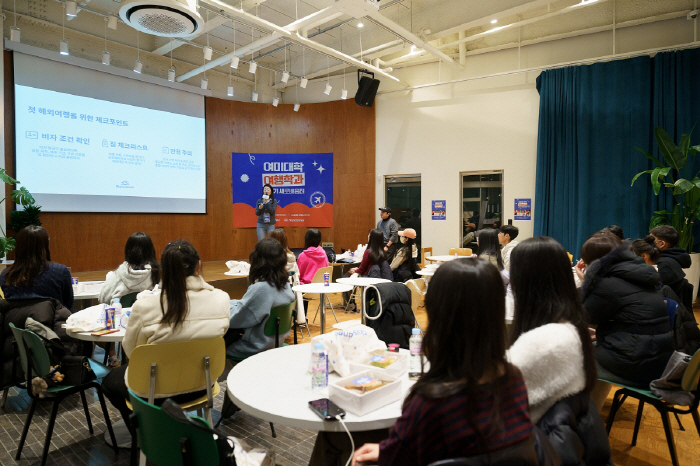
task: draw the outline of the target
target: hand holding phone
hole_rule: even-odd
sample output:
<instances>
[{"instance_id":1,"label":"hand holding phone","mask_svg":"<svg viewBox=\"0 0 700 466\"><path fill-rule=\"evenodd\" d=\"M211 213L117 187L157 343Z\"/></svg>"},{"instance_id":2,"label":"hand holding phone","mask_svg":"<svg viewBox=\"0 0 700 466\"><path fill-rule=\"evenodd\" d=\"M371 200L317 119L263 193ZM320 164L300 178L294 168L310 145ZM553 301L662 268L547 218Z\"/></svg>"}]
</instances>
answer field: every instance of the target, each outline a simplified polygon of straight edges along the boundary
<instances>
[{"instance_id":1,"label":"hand holding phone","mask_svg":"<svg viewBox=\"0 0 700 466\"><path fill-rule=\"evenodd\" d=\"M328 399L324 398L319 400L309 401L309 407L324 420L332 421L335 420L338 415L343 419L347 413L339 407Z\"/></svg>"}]
</instances>

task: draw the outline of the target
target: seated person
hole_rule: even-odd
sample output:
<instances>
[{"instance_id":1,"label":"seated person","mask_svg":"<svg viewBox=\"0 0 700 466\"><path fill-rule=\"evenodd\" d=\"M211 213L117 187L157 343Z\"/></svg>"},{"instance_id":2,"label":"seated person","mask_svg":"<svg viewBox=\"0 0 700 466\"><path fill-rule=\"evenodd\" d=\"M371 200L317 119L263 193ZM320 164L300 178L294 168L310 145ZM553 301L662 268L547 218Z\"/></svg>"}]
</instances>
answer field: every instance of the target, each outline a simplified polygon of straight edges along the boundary
<instances>
[{"instance_id":1,"label":"seated person","mask_svg":"<svg viewBox=\"0 0 700 466\"><path fill-rule=\"evenodd\" d=\"M131 356L133 349L139 345L172 342L211 338L224 335L228 328L229 316L229 297L224 291L216 289L204 281L200 275L201 261L197 252L192 245L184 241L175 241L167 245L161 256L161 268L162 288L153 292L143 291L133 306L123 341L123 349L127 357ZM124 364L109 373L102 382L103 393L121 413L123 419L127 420L131 412L126 405L128 394L126 380L128 364ZM181 403L195 399L206 393L205 387L200 391L171 396L176 402ZM165 398L156 398L156 404L160 405ZM144 397L148 394L136 394Z\"/></svg>"},{"instance_id":2,"label":"seated person","mask_svg":"<svg viewBox=\"0 0 700 466\"><path fill-rule=\"evenodd\" d=\"M287 259L287 264L285 270L289 273L294 272L294 278L295 282L299 283L299 270L296 257L290 249L288 245L288 239L285 230L280 228L277 228L270 233L269 237L278 241L282 246L285 251Z\"/></svg>"},{"instance_id":3,"label":"seated person","mask_svg":"<svg viewBox=\"0 0 700 466\"><path fill-rule=\"evenodd\" d=\"M645 238L632 241L632 251L638 256L642 257L647 265L652 265L658 272L658 266L656 265L661 255L660 251L655 244L656 239L652 235L647 235Z\"/></svg>"},{"instance_id":4,"label":"seated person","mask_svg":"<svg viewBox=\"0 0 700 466\"><path fill-rule=\"evenodd\" d=\"M101 289L99 299L99 303L111 304L113 298L120 298L128 294L152 289L160 282L160 268L156 258L155 249L150 237L146 233L138 232L131 235L126 242L124 254L126 259L116 270L109 272Z\"/></svg>"},{"instance_id":5,"label":"seated person","mask_svg":"<svg viewBox=\"0 0 700 466\"><path fill-rule=\"evenodd\" d=\"M393 273L393 279L397 282L405 282L413 278L420 278L416 273L420 269L416 263L416 259L418 255L418 251L415 243L416 237L416 232L413 228L408 228L398 232L400 245L390 265Z\"/></svg>"},{"instance_id":6,"label":"seated person","mask_svg":"<svg viewBox=\"0 0 700 466\"><path fill-rule=\"evenodd\" d=\"M345 276L349 276L356 273L361 276L375 278L381 278L393 281L393 274L390 266L387 260L384 245L384 236L381 230L377 229L373 229L369 231L368 240L368 244L361 261L359 267L351 268ZM357 309L356 304L353 299L349 304L347 311L352 313ZM349 292L343 292L344 300L348 301L350 296Z\"/></svg>"},{"instance_id":7,"label":"seated person","mask_svg":"<svg viewBox=\"0 0 700 466\"><path fill-rule=\"evenodd\" d=\"M575 285L569 258L563 247L553 239L546 237L536 237L525 240L512 252L510 278L515 300L515 313L510 337L512 344L507 354L508 360L521 370L527 388L531 419L552 440L551 444L559 454L565 466L612 464L610 460L610 449L602 420L591 399L590 394L596 382L596 360L580 297ZM566 448L574 444L583 446L581 450ZM561 414L570 412L574 419Z\"/></svg>"},{"instance_id":8,"label":"seated person","mask_svg":"<svg viewBox=\"0 0 700 466\"><path fill-rule=\"evenodd\" d=\"M667 225L654 227L649 234L655 238L655 243L659 250L661 255L656 264L657 265L662 284L667 285L679 296L687 309L692 309L692 287L687 282L683 268L689 268L691 265L691 259L686 250L677 246L679 239L679 235L677 230L671 226Z\"/></svg>"},{"instance_id":9,"label":"seated person","mask_svg":"<svg viewBox=\"0 0 700 466\"><path fill-rule=\"evenodd\" d=\"M313 228L308 230L305 235L305 244L304 249L297 259L297 263L299 270L299 279L301 284L306 284L311 283L318 269L329 266L328 258L325 250L320 246L322 237L319 230Z\"/></svg>"},{"instance_id":10,"label":"seated person","mask_svg":"<svg viewBox=\"0 0 700 466\"><path fill-rule=\"evenodd\" d=\"M440 460L480 455L531 442L533 428L528 410L527 391L520 371L505 360L505 299L503 283L499 272L486 261L470 258L462 258L445 263L438 268L430 283L425 299L425 305L430 323L422 344L430 367L411 388L403 405L403 413L390 430L388 439L378 444L365 444L354 453L352 462L378 461L379 465L426 465ZM468 309L484 312L463 312Z\"/></svg>"},{"instance_id":11,"label":"seated person","mask_svg":"<svg viewBox=\"0 0 700 466\"><path fill-rule=\"evenodd\" d=\"M499 241L499 229L485 229L480 232L478 238L479 250L478 257L488 261L500 271L504 269L502 256L501 253Z\"/></svg>"},{"instance_id":12,"label":"seated person","mask_svg":"<svg viewBox=\"0 0 700 466\"><path fill-rule=\"evenodd\" d=\"M43 227L31 225L21 229L17 235L15 247L15 261L0 273L0 284L6 300L16 299L54 298L67 308L71 308L74 302L71 274L66 266L51 261L49 246L49 235Z\"/></svg>"},{"instance_id":13,"label":"seated person","mask_svg":"<svg viewBox=\"0 0 700 466\"><path fill-rule=\"evenodd\" d=\"M512 225L503 225L499 228L498 241L503 247L501 252L504 270L510 271L510 257L513 250L519 243L515 240L519 232L518 228Z\"/></svg>"},{"instance_id":14,"label":"seated person","mask_svg":"<svg viewBox=\"0 0 700 466\"><path fill-rule=\"evenodd\" d=\"M249 258L251 266L248 278L249 286L244 296L239 300L230 300L230 329L226 336L227 350L227 355L237 359L241 359L275 347L274 337L264 335L264 327L272 308L288 304L296 299L288 280L288 274L285 268L287 264L287 255L283 247L278 241L271 238L266 238L257 243ZM280 341L284 340L289 332L280 335Z\"/></svg>"}]
</instances>

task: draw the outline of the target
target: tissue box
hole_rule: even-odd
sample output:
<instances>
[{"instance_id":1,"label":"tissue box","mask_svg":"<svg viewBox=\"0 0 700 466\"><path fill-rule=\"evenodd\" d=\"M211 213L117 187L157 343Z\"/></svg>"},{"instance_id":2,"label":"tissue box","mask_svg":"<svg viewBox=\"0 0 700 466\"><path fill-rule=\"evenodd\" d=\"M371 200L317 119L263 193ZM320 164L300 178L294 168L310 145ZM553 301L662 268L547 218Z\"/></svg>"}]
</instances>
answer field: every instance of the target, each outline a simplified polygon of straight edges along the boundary
<instances>
[{"instance_id":1,"label":"tissue box","mask_svg":"<svg viewBox=\"0 0 700 466\"><path fill-rule=\"evenodd\" d=\"M369 354L357 361L350 362L350 367L352 373L370 370L375 370L381 373L383 373L389 376L399 378L408 371L408 355L399 353L389 353L387 354L398 359L395 362L385 368L377 367L370 364L372 358L377 355Z\"/></svg>"},{"instance_id":2,"label":"tissue box","mask_svg":"<svg viewBox=\"0 0 700 466\"><path fill-rule=\"evenodd\" d=\"M367 370L341 379L329 384L329 399L343 409L358 416L362 416L382 407L402 399L402 383L401 379L390 376L379 370ZM348 384L365 376L389 383L381 387L362 394L354 390L349 390L343 387Z\"/></svg>"}]
</instances>

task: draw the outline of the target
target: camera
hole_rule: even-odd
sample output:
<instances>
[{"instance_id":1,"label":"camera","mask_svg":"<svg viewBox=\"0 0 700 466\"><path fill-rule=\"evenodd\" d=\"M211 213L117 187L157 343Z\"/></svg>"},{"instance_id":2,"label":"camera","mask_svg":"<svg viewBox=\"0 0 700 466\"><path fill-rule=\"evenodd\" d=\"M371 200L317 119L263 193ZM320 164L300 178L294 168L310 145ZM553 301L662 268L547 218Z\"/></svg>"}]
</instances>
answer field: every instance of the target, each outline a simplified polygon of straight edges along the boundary
<instances>
[{"instance_id":1,"label":"camera","mask_svg":"<svg viewBox=\"0 0 700 466\"><path fill-rule=\"evenodd\" d=\"M687 15L687 19L689 20L694 19L698 17L699 10L696 10L698 9L690 11Z\"/></svg>"}]
</instances>

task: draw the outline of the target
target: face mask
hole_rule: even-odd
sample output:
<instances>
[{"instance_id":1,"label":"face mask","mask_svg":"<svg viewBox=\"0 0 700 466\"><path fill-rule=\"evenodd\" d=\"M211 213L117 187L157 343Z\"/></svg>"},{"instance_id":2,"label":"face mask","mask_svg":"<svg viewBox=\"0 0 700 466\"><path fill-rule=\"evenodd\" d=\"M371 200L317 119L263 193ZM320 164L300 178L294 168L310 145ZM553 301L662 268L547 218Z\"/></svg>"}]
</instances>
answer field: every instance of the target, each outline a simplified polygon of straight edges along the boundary
<instances>
[{"instance_id":1,"label":"face mask","mask_svg":"<svg viewBox=\"0 0 700 466\"><path fill-rule=\"evenodd\" d=\"M402 243L406 243L407 240L406 237L402 236L400 238L400 242Z\"/></svg>"}]
</instances>

